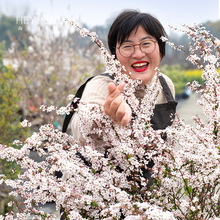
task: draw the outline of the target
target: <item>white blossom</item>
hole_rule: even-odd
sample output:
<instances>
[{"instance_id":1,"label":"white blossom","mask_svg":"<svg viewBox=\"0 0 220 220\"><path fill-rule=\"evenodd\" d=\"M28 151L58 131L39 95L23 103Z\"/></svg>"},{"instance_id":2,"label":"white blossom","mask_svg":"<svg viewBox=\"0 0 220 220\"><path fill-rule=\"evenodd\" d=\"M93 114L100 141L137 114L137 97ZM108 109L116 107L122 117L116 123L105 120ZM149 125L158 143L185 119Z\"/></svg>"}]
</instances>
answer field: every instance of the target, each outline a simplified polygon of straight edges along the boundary
<instances>
[{"instance_id":1,"label":"white blossom","mask_svg":"<svg viewBox=\"0 0 220 220\"><path fill-rule=\"evenodd\" d=\"M22 127L31 127L32 123L31 125L31 122L30 122L26 119L24 120L20 123Z\"/></svg>"}]
</instances>

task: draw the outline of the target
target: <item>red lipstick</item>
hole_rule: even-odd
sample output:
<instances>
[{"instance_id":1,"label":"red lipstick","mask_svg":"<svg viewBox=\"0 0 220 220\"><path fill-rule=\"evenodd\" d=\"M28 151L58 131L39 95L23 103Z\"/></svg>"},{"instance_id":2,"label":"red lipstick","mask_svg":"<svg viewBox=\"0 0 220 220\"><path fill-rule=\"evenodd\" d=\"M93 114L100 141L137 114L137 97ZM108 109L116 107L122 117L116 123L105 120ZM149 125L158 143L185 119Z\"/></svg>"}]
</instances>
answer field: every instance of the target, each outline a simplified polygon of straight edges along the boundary
<instances>
[{"instance_id":1,"label":"red lipstick","mask_svg":"<svg viewBox=\"0 0 220 220\"><path fill-rule=\"evenodd\" d=\"M150 62L144 61L140 61L136 62L131 65L134 71L139 72L143 72L147 70L149 63Z\"/></svg>"}]
</instances>

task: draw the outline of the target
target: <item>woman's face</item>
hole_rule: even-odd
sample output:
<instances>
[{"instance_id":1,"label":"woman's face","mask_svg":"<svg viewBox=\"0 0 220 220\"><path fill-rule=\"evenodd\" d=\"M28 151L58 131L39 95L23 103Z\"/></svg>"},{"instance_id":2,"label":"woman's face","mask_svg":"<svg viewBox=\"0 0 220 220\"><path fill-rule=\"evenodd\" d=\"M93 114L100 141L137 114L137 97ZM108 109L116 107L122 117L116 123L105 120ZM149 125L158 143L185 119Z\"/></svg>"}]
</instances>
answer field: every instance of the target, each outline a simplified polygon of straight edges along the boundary
<instances>
[{"instance_id":1,"label":"woman's face","mask_svg":"<svg viewBox=\"0 0 220 220\"><path fill-rule=\"evenodd\" d=\"M136 32L135 28L129 36L121 45L117 42L116 48L116 54L117 58L121 64L121 65L125 66L126 71L126 75L131 73L130 77L133 79L141 79L143 85L150 83L152 79L155 74L155 69L159 64L161 60L161 57L158 43L155 43L155 48L153 52L148 54L141 51L139 45L136 45L145 42L147 40L151 40L155 41L157 40L150 35L149 35L142 26L139 26ZM134 48L134 52L131 56L127 57L122 56L118 49L122 44L122 47L126 42L126 44L128 43L132 45L135 45Z\"/></svg>"}]
</instances>

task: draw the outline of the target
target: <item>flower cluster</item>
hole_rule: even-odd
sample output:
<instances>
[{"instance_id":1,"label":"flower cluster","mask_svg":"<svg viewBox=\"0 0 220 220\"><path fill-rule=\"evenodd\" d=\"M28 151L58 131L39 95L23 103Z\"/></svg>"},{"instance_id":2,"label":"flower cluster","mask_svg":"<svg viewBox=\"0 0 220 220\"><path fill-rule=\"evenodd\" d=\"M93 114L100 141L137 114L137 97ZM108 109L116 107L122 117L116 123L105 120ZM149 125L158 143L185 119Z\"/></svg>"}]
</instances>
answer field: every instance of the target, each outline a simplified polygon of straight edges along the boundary
<instances>
[{"instance_id":1,"label":"flower cluster","mask_svg":"<svg viewBox=\"0 0 220 220\"><path fill-rule=\"evenodd\" d=\"M66 115L70 114L71 110L72 112L72 107L70 106L63 107L65 106L63 106L59 108L58 107L52 106L41 105L40 109L43 111L44 111L48 113L53 112L51 111L55 111L57 115L63 115L68 114Z\"/></svg>"},{"instance_id":2,"label":"flower cluster","mask_svg":"<svg viewBox=\"0 0 220 220\"><path fill-rule=\"evenodd\" d=\"M31 127L31 122L29 122L29 121L25 119L26 120L24 120L19 124L23 127Z\"/></svg>"},{"instance_id":3,"label":"flower cluster","mask_svg":"<svg viewBox=\"0 0 220 220\"><path fill-rule=\"evenodd\" d=\"M132 198L139 196L130 194L133 181L128 182L126 177L131 174L134 170L138 171L138 161L134 160L136 152L132 153L125 144L121 144L121 148L117 149L116 147L109 152L111 154L107 159L101 153L93 149L88 145L82 146L77 144L72 137L59 131L54 129L52 125L43 125L38 133L35 133L25 141L23 147L19 150L1 145L1 159L14 160L21 166L25 173L19 175L18 180L8 180L1 176L1 181L4 181L9 186L15 190L9 194L23 199L22 219L27 218L30 214L38 216L42 219L45 215L48 219L56 219L56 216L44 213L39 209L40 205L50 201L56 201L57 209L65 210L65 215L72 219L79 215L79 219L92 217L96 219L100 217L104 218L111 217L119 218L123 214L130 218L135 214L137 207L141 207L138 211L139 216L157 216L157 211L159 216L172 216L158 207L152 207L147 203L138 203ZM38 163L30 158L30 150L36 151L39 155L46 157L45 161ZM62 177L58 180L54 174L57 171L62 171ZM20 218L21 213L11 212L9 216ZM126 172L119 172L116 168L119 164ZM9 205L19 205L14 202L10 202ZM123 154L128 155L132 155L129 157L123 156ZM108 159L113 156L118 158ZM168 217L163 219L169 219Z\"/></svg>"}]
</instances>

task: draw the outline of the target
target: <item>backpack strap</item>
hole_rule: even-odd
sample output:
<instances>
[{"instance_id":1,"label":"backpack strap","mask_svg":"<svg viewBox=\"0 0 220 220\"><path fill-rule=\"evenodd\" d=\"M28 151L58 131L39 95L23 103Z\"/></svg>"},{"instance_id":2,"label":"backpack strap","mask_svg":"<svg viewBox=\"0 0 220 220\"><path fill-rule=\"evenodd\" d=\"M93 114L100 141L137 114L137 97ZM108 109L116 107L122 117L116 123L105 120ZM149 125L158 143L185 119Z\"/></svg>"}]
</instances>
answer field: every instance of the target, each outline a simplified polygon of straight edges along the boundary
<instances>
[{"instance_id":1,"label":"backpack strap","mask_svg":"<svg viewBox=\"0 0 220 220\"><path fill-rule=\"evenodd\" d=\"M62 131L64 134L67 130L69 124L72 117L75 112L75 109L77 109L79 103L81 98L86 85L89 81L95 77L96 76L91 76L93 77L88 78L85 83L80 86L75 95L74 100L75 98L79 98L75 101L73 100L71 103L71 107L72 105L73 109L69 114L65 116L63 125L62 130ZM99 75L106 76L107 76L111 78L112 79L114 79L113 75L111 75L108 73L103 73Z\"/></svg>"},{"instance_id":2,"label":"backpack strap","mask_svg":"<svg viewBox=\"0 0 220 220\"><path fill-rule=\"evenodd\" d=\"M63 134L64 133L66 132L70 121L72 117L75 112L75 110L78 106L79 102L81 98L86 85L92 78L93 78L95 77L90 77L84 84L80 86L75 95L74 100L75 98L79 98L75 101L73 100L71 103L71 105L73 108L68 115L66 113L62 129Z\"/></svg>"}]
</instances>

